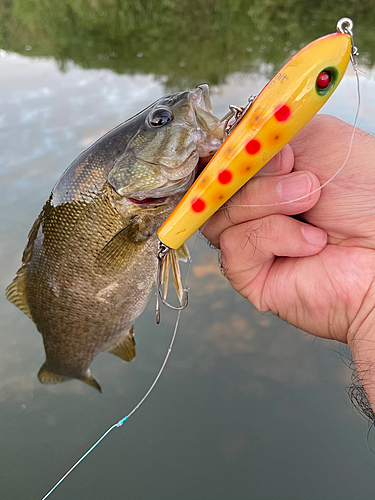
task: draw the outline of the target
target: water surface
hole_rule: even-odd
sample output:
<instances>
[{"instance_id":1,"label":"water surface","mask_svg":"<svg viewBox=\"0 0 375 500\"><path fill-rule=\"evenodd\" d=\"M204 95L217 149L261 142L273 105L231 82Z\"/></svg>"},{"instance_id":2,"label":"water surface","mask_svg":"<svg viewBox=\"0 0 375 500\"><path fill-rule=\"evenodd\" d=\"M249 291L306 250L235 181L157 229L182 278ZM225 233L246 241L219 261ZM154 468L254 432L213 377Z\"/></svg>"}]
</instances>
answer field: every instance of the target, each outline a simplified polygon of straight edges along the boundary
<instances>
[{"instance_id":1,"label":"water surface","mask_svg":"<svg viewBox=\"0 0 375 500\"><path fill-rule=\"evenodd\" d=\"M218 270L216 253L200 239L194 252L190 283L190 303L182 318L175 347L165 373L147 402L120 430L115 430L50 497L59 500L145 499L182 500L258 499L262 500L373 499L375 460L366 443L367 424L353 409L345 392L351 373L338 354L347 352L339 344L313 338L268 314L261 314L231 289ZM28 231L56 181L67 165L84 149L105 132L161 96L174 79L166 68L164 74L137 68L127 74L103 68L65 61L63 73L58 57L29 57L31 50L24 48L25 55L2 51L0 62L0 160L1 190L0 287L3 291L19 266ZM103 431L132 409L149 387L165 355L176 316L163 308L161 325L155 325L153 298L135 326L138 358L128 366L110 354L99 354L91 369L103 388L102 396L76 380L59 386L41 386L36 375L44 360L42 338L31 321L2 297L0 304L0 405L1 415L0 490L2 499L36 499L42 496ZM213 112L221 117L230 103L241 104L263 87L273 66L266 59L247 71L224 72L212 89ZM350 70L324 110L352 123L356 104L355 80ZM362 80L362 108L359 126L375 134L375 77L369 68ZM39 39L52 41L52 35L44 32Z\"/></svg>"}]
</instances>

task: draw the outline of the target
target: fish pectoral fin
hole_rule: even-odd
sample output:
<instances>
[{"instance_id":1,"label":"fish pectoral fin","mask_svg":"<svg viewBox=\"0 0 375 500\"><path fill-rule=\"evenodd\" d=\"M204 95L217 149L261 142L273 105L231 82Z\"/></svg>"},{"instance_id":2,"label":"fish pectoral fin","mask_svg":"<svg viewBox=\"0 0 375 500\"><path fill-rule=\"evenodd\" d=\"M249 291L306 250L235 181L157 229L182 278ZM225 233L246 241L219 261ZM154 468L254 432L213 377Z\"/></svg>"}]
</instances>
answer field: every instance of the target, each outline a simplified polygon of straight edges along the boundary
<instances>
[{"instance_id":1,"label":"fish pectoral fin","mask_svg":"<svg viewBox=\"0 0 375 500\"><path fill-rule=\"evenodd\" d=\"M166 255L164 260L163 267L162 279L161 281L164 287L163 295L165 299L167 298L169 279L169 272L171 269L173 281L177 295L181 302L183 295L183 287L181 279L181 274L179 264L178 250L170 249Z\"/></svg>"},{"instance_id":2,"label":"fish pectoral fin","mask_svg":"<svg viewBox=\"0 0 375 500\"><path fill-rule=\"evenodd\" d=\"M39 381L43 384L55 384L62 383L66 381L71 380L71 377L64 376L56 374L47 370L46 366L47 365L43 364L39 371L38 376Z\"/></svg>"},{"instance_id":3,"label":"fish pectoral fin","mask_svg":"<svg viewBox=\"0 0 375 500\"><path fill-rule=\"evenodd\" d=\"M181 302L183 295L183 287L181 279L181 273L179 263L177 250L172 255L171 263L172 275L173 281L177 295L180 301Z\"/></svg>"},{"instance_id":4,"label":"fish pectoral fin","mask_svg":"<svg viewBox=\"0 0 375 500\"><path fill-rule=\"evenodd\" d=\"M178 259L184 262L187 262L190 258L190 253L188 247L184 244L180 246L176 251Z\"/></svg>"},{"instance_id":5,"label":"fish pectoral fin","mask_svg":"<svg viewBox=\"0 0 375 500\"><path fill-rule=\"evenodd\" d=\"M142 246L147 238L143 238L140 234L137 222L138 217L136 215L126 226L115 234L111 239L102 249L96 257L96 264L103 272L108 273L110 272L117 273L124 268L124 265L128 264L135 258L139 246Z\"/></svg>"},{"instance_id":6,"label":"fish pectoral fin","mask_svg":"<svg viewBox=\"0 0 375 500\"><path fill-rule=\"evenodd\" d=\"M38 376L39 381L43 384L57 384L65 382L73 379L73 377L65 376L57 374L51 372L46 368L46 364L43 364L39 371ZM77 378L82 381L99 391L101 393L102 391L100 386L91 374L89 369L84 376Z\"/></svg>"},{"instance_id":7,"label":"fish pectoral fin","mask_svg":"<svg viewBox=\"0 0 375 500\"><path fill-rule=\"evenodd\" d=\"M23 265L17 272L16 276L10 285L6 288L6 297L11 303L17 307L23 312L31 319L32 319L29 307L27 303L26 294L26 281L27 265Z\"/></svg>"},{"instance_id":8,"label":"fish pectoral fin","mask_svg":"<svg viewBox=\"0 0 375 500\"><path fill-rule=\"evenodd\" d=\"M117 356L126 362L130 362L134 359L136 354L135 351L134 326L134 324L126 334L121 336L120 339L115 342L111 347L107 349L107 352Z\"/></svg>"}]
</instances>

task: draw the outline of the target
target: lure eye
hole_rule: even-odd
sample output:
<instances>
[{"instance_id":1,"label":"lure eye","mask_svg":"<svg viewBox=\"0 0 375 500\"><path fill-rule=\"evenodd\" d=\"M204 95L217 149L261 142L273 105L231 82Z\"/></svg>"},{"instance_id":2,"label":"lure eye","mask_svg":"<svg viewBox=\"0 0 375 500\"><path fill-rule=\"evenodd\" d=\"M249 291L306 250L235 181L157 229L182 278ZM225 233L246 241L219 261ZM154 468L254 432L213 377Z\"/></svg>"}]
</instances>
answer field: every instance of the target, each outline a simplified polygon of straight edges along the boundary
<instances>
[{"instance_id":1,"label":"lure eye","mask_svg":"<svg viewBox=\"0 0 375 500\"><path fill-rule=\"evenodd\" d=\"M174 117L172 112L169 108L165 107L161 108L158 108L151 112L148 119L150 125L155 128L159 128L164 126L173 120Z\"/></svg>"},{"instance_id":2,"label":"lure eye","mask_svg":"<svg viewBox=\"0 0 375 500\"><path fill-rule=\"evenodd\" d=\"M339 74L337 69L333 67L329 67L331 68L326 68L321 71L317 76L315 85L316 91L319 95L324 96L332 90L336 83L338 79Z\"/></svg>"},{"instance_id":3,"label":"lure eye","mask_svg":"<svg viewBox=\"0 0 375 500\"><path fill-rule=\"evenodd\" d=\"M330 73L326 71L322 71L318 76L316 83L318 88L322 90L326 88L327 88L331 81L331 75Z\"/></svg>"}]
</instances>

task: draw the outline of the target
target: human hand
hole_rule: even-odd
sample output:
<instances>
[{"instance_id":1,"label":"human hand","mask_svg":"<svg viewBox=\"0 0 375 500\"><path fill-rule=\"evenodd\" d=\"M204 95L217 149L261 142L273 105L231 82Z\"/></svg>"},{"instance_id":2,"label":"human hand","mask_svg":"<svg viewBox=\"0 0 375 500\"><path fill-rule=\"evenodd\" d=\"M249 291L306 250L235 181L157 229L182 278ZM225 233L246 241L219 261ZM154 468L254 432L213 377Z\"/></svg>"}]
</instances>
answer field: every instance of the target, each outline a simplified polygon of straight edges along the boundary
<instances>
[{"instance_id":1,"label":"human hand","mask_svg":"<svg viewBox=\"0 0 375 500\"><path fill-rule=\"evenodd\" d=\"M375 362L375 203L375 138L359 129L355 132L352 150L348 162L340 173L323 189L301 200L285 204L280 203L298 198L313 191L330 178L342 165L348 152L353 127L331 116L318 115L275 158L226 203L225 208L213 215L202 229L204 236L221 250L222 265L226 276L235 289L261 311L271 311L295 326L314 335L349 343L364 386L375 408L375 387L371 389L370 381L375 378ZM299 214L298 220L289 216Z\"/></svg>"}]
</instances>

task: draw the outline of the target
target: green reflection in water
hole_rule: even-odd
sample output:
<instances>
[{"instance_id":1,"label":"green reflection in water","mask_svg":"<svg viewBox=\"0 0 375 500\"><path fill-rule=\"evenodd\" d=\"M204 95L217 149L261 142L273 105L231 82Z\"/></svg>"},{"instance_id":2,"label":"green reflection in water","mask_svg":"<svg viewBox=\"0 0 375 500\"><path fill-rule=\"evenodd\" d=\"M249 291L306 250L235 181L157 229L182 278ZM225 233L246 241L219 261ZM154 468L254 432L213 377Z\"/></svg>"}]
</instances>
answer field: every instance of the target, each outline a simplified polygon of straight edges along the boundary
<instances>
[{"instance_id":1,"label":"green reflection in water","mask_svg":"<svg viewBox=\"0 0 375 500\"><path fill-rule=\"evenodd\" d=\"M57 60L62 71L70 60L84 68L108 68L118 73L149 73L167 77L167 84L171 87L183 87L192 86L205 81L211 84L221 83L230 72L256 70L261 62L270 63L279 68L292 51L320 36L334 31L338 19L345 16L353 18L355 29L355 41L368 65L372 65L374 61L375 33L372 20L375 16L375 3L358 0L322 0L315 2L295 0L0 0L0 48L31 56L52 56Z\"/></svg>"}]
</instances>

